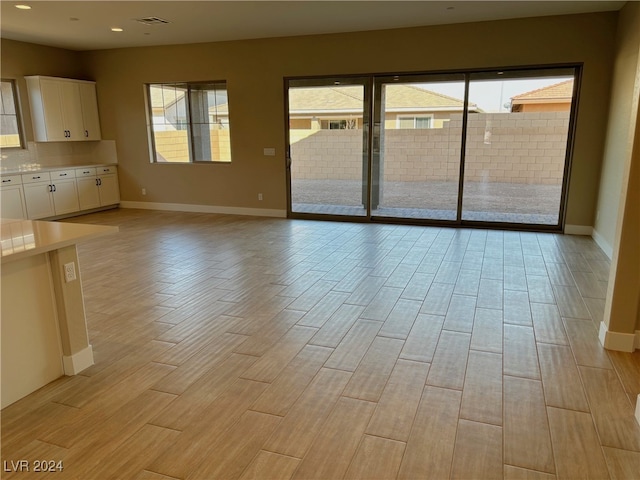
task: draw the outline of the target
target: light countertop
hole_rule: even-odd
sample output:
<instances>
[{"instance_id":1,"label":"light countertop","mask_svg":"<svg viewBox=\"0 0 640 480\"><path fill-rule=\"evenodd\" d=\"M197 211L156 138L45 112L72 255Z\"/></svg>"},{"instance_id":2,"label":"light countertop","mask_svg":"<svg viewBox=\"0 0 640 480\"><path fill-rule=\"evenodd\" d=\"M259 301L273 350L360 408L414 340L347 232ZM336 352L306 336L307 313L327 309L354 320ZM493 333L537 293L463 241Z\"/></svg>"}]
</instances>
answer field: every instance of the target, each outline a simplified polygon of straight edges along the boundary
<instances>
[{"instance_id":1,"label":"light countertop","mask_svg":"<svg viewBox=\"0 0 640 480\"><path fill-rule=\"evenodd\" d=\"M21 174L25 174L37 172L49 172L59 170L90 168L112 166L118 166L118 163L103 163L91 164L88 163L84 164L71 164L51 166L42 166L39 164L26 164L19 167L1 168L0 171L0 175L4 176Z\"/></svg>"},{"instance_id":2,"label":"light countertop","mask_svg":"<svg viewBox=\"0 0 640 480\"><path fill-rule=\"evenodd\" d=\"M83 241L119 231L118 227L58 222L9 219L0 219L0 235L1 257L2 263L13 261L76 244Z\"/></svg>"}]
</instances>

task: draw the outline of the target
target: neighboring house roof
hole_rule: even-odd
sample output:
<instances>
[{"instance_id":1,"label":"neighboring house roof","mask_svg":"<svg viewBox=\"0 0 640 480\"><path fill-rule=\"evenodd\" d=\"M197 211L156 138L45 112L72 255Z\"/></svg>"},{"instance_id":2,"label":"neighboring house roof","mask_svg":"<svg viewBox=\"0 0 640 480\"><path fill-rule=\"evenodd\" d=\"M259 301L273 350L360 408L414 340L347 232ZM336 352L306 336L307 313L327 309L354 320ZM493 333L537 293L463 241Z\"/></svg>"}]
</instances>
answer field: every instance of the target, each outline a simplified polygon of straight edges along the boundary
<instances>
[{"instance_id":1,"label":"neighboring house roof","mask_svg":"<svg viewBox=\"0 0 640 480\"><path fill-rule=\"evenodd\" d=\"M289 90L289 111L295 115L329 113L353 113L362 114L364 89L360 86L342 86L340 87L327 87L293 88ZM412 85L387 85L385 93L385 111L390 112L451 111L462 110L464 101ZM471 104L472 110L477 110L477 104Z\"/></svg>"},{"instance_id":2,"label":"neighboring house roof","mask_svg":"<svg viewBox=\"0 0 640 480\"><path fill-rule=\"evenodd\" d=\"M396 111L421 109L442 110L462 110L464 103L462 100L418 87L411 85L387 85L385 91L385 111ZM478 106L472 102L470 105L473 109Z\"/></svg>"},{"instance_id":3,"label":"neighboring house roof","mask_svg":"<svg viewBox=\"0 0 640 480\"><path fill-rule=\"evenodd\" d=\"M512 103L516 104L531 103L562 103L571 101L573 94L573 78L565 81L545 87L534 90L512 97L511 96Z\"/></svg>"}]
</instances>

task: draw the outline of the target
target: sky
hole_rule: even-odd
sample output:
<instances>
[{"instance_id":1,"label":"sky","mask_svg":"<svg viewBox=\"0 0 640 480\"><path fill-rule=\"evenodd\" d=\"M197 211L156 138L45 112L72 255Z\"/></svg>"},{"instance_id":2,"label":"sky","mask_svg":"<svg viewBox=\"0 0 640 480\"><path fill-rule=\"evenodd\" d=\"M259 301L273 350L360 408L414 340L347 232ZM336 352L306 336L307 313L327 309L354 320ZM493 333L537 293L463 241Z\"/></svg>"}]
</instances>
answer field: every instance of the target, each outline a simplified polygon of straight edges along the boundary
<instances>
[{"instance_id":1,"label":"sky","mask_svg":"<svg viewBox=\"0 0 640 480\"><path fill-rule=\"evenodd\" d=\"M573 78L569 76L559 76L557 77L549 77L534 79L520 79L494 80L487 81L475 80L470 83L469 102L477 104L480 108L486 112L507 112L511 110L504 105L510 103L510 98L517 95L561 82ZM439 82L437 83L423 83L417 84L417 86L462 100L464 97L464 82Z\"/></svg>"}]
</instances>

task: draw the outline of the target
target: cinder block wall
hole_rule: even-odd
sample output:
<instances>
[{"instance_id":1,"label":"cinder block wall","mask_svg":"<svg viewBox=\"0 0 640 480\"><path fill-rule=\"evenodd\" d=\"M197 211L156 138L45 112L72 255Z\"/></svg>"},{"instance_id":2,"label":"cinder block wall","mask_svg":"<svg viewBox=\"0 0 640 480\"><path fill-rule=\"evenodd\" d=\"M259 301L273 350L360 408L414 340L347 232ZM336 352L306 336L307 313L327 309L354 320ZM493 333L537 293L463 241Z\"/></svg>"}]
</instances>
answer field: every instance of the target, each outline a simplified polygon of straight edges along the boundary
<instances>
[{"instance_id":1,"label":"cinder block wall","mask_svg":"<svg viewBox=\"0 0 640 480\"><path fill-rule=\"evenodd\" d=\"M466 156L465 179L471 181L561 185L564 167L569 116L569 112L536 112L526 113L473 114L469 116ZM383 169L385 181L419 182L432 181L458 181L462 119L460 114L452 114L442 129L390 130L385 131L381 147L384 152ZM335 179L360 180L362 176L362 154L363 130L336 130L304 131L292 130L292 179Z\"/></svg>"},{"instance_id":2,"label":"cinder block wall","mask_svg":"<svg viewBox=\"0 0 640 480\"><path fill-rule=\"evenodd\" d=\"M176 130L174 131L165 131L155 132L155 146L157 153L169 162L189 162L189 150L187 132L183 130ZM230 141L229 130L212 130L210 133L211 154L214 161L231 162Z\"/></svg>"}]
</instances>

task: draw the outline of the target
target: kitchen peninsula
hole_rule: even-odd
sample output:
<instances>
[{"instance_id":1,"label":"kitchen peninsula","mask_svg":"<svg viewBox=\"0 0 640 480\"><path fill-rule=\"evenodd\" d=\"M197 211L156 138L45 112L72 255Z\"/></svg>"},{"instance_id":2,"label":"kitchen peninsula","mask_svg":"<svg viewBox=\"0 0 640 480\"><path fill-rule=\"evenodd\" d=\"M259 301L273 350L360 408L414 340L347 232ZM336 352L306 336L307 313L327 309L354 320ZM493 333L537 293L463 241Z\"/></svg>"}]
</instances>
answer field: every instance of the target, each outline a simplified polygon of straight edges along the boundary
<instances>
[{"instance_id":1,"label":"kitchen peninsula","mask_svg":"<svg viewBox=\"0 0 640 480\"><path fill-rule=\"evenodd\" d=\"M5 407L63 375L75 375L93 364L93 353L88 337L76 244L100 236L117 232L117 227L55 222L8 219L1 219L0 223L1 247L1 408Z\"/></svg>"}]
</instances>

